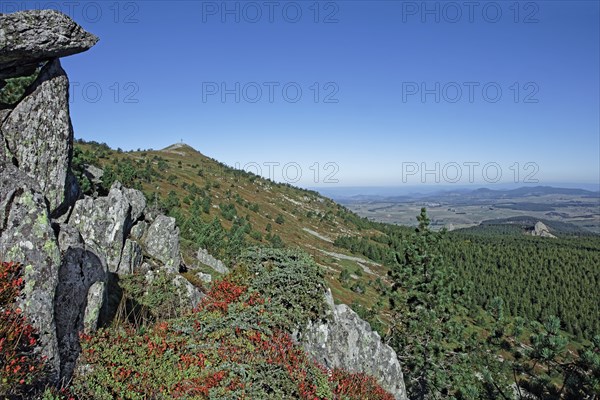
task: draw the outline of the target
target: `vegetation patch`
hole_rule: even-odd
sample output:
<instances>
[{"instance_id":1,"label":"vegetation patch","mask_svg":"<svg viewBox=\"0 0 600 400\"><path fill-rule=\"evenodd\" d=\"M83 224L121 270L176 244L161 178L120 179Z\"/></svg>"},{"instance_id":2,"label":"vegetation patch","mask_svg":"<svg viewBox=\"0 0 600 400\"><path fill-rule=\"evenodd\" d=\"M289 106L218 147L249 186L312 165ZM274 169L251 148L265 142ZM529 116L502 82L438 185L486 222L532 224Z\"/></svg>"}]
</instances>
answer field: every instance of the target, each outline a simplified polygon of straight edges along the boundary
<instances>
[{"instance_id":1,"label":"vegetation patch","mask_svg":"<svg viewBox=\"0 0 600 400\"><path fill-rule=\"evenodd\" d=\"M159 322L138 332L129 326L100 330L95 336L82 336L83 360L72 387L73 392L82 398L110 399L225 398L272 399L292 398L309 399L392 399L391 395L382 390L374 379L361 374L352 374L341 371L329 372L311 361L301 348L293 343L289 333L279 327L286 325L276 292L271 299L265 298L256 288L264 284L252 285L245 274L239 274L216 282L205 298L192 313L180 318Z\"/></svg>"}]
</instances>

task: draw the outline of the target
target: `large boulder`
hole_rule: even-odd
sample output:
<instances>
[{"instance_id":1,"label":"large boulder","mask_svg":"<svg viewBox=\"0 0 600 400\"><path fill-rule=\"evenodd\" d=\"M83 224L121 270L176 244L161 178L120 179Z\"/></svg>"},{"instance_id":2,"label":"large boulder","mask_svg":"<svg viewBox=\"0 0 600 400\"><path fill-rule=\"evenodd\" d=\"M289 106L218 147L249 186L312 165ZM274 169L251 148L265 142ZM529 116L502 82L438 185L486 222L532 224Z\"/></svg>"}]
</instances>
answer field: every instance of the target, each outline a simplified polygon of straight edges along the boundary
<instances>
[{"instance_id":1,"label":"large boulder","mask_svg":"<svg viewBox=\"0 0 600 400\"><path fill-rule=\"evenodd\" d=\"M378 333L373 331L368 323L360 318L351 308L344 304L334 305L330 290L326 296L329 312L326 319L316 323L309 323L308 327L302 332L302 343L307 353L319 363L330 369L337 368L345 369L351 372L360 372L368 374L376 378L381 386L390 393L398 400L407 400L402 370L396 354L392 348L382 342Z\"/></svg>"},{"instance_id":2,"label":"large boulder","mask_svg":"<svg viewBox=\"0 0 600 400\"><path fill-rule=\"evenodd\" d=\"M96 328L105 296L104 290L107 279L107 268L105 262L95 249L91 249L86 246L78 230L68 225L60 224L59 246L63 256L59 271L57 288L54 305L54 311L60 356L61 378L66 381L70 379L80 352L79 334L87 325L88 331Z\"/></svg>"},{"instance_id":3,"label":"large boulder","mask_svg":"<svg viewBox=\"0 0 600 400\"><path fill-rule=\"evenodd\" d=\"M0 15L0 79L17 76L29 75L41 61L67 56L86 51L96 44L98 38L84 30L66 15L53 10L28 10L9 14Z\"/></svg>"},{"instance_id":4,"label":"large boulder","mask_svg":"<svg viewBox=\"0 0 600 400\"><path fill-rule=\"evenodd\" d=\"M135 219L141 217L146 202L142 193L132 189L125 189L117 181L111 188L107 197L93 198L87 197L76 202L68 223L78 229L87 245L92 245L105 259L110 272L115 273L119 270L124 245Z\"/></svg>"},{"instance_id":5,"label":"large boulder","mask_svg":"<svg viewBox=\"0 0 600 400\"><path fill-rule=\"evenodd\" d=\"M60 365L54 316L54 300L61 257L54 232L51 226L46 201L36 182L19 170L14 165L0 162L0 253L6 261L20 262L24 267L23 276L25 283L20 306L40 335L41 353L47 357L50 370L50 377L55 380L58 378Z\"/></svg>"},{"instance_id":6,"label":"large boulder","mask_svg":"<svg viewBox=\"0 0 600 400\"><path fill-rule=\"evenodd\" d=\"M70 164L73 148L73 132L69 112L69 84L68 79L58 60L54 60L45 66L28 94L8 115L4 120L1 130L6 146L7 157L20 169L38 182L41 189L48 200L52 214L60 214L74 202L78 193L76 182L69 173Z\"/></svg>"},{"instance_id":7,"label":"large boulder","mask_svg":"<svg viewBox=\"0 0 600 400\"><path fill-rule=\"evenodd\" d=\"M145 239L145 247L148 254L162 263L165 269L170 272L179 272L180 262L179 237L179 229L174 218L162 215L158 215L148 229Z\"/></svg>"}]
</instances>

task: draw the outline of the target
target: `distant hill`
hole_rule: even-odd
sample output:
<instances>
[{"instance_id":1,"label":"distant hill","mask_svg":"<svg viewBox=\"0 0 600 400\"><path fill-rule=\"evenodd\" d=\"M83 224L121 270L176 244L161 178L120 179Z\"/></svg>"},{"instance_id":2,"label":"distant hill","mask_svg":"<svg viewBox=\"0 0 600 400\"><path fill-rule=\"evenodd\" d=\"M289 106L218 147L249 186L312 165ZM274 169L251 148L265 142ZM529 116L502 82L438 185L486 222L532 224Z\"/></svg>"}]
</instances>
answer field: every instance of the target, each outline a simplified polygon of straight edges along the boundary
<instances>
[{"instance_id":1,"label":"distant hill","mask_svg":"<svg viewBox=\"0 0 600 400\"><path fill-rule=\"evenodd\" d=\"M600 199L600 192L596 192L583 189L563 188L547 186L537 186L533 187L522 187L514 189L502 190L498 190L486 188L470 189L445 190L428 193L417 193L402 195L396 195L390 196L370 194L364 195L342 196L334 196L334 198L344 204L372 202L383 202L400 203L420 200L423 201L444 201L460 199L465 202L468 201L475 202L480 201L499 200L511 198L513 199L554 195L575 196L579 196L587 198L596 198Z\"/></svg>"},{"instance_id":2,"label":"distant hill","mask_svg":"<svg viewBox=\"0 0 600 400\"><path fill-rule=\"evenodd\" d=\"M538 186L534 187L525 187L509 190L495 190L484 188L478 189L470 193L473 195L478 195L492 198L500 196L513 197L527 197L549 195L565 195L582 196L599 197L600 193L582 189L564 188L560 188L548 186Z\"/></svg>"},{"instance_id":3,"label":"distant hill","mask_svg":"<svg viewBox=\"0 0 600 400\"><path fill-rule=\"evenodd\" d=\"M571 223L537 218L530 216L518 216L514 217L486 220L482 222L477 226L455 230L459 232L487 235L498 234L520 235L530 233L539 221L548 227L550 233L558 237L577 236L598 236Z\"/></svg>"}]
</instances>

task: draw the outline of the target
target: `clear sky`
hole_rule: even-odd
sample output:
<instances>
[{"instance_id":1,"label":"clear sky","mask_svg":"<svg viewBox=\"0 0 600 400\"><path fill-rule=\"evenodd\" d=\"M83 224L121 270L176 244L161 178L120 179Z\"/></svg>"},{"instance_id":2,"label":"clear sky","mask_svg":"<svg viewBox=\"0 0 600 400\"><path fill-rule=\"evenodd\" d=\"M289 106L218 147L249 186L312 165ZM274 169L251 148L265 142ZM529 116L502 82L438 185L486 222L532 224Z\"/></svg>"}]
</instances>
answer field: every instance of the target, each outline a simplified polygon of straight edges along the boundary
<instances>
[{"instance_id":1,"label":"clear sky","mask_svg":"<svg viewBox=\"0 0 600 400\"><path fill-rule=\"evenodd\" d=\"M91 51L62 60L72 82L71 108L76 137L103 142L122 149L161 148L182 140L205 154L233 166L261 165L263 175L269 175L268 163L273 162L274 178L302 185L380 186L425 183L494 183L500 171L499 183L598 183L600 178L599 1L469 2L357 1L199 1L13 2L2 0L0 13L25 6L59 8L102 39ZM433 172L423 176L423 167ZM303 176L296 182L298 168Z\"/></svg>"}]
</instances>

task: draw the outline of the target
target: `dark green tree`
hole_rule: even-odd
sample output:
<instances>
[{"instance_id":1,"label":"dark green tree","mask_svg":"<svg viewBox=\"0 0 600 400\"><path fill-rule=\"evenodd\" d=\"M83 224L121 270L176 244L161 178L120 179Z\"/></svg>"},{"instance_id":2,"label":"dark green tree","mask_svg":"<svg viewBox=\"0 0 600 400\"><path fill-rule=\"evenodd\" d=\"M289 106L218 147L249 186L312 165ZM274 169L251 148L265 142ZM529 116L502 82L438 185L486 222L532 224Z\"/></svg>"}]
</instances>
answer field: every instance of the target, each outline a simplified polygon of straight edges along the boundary
<instances>
[{"instance_id":1,"label":"dark green tree","mask_svg":"<svg viewBox=\"0 0 600 400\"><path fill-rule=\"evenodd\" d=\"M452 397L466 399L478 399L480 385L475 377L467 355L461 322L453 318L459 305L455 293L452 268L444 263L439 248L444 232L439 233L429 230L430 220L424 207L417 218L419 224L414 233L404 245L404 252L396 254L397 262L390 272L393 284L390 300L390 306L396 318L388 337L389 341L396 350L406 369L405 380L410 399L432 399Z\"/></svg>"}]
</instances>

